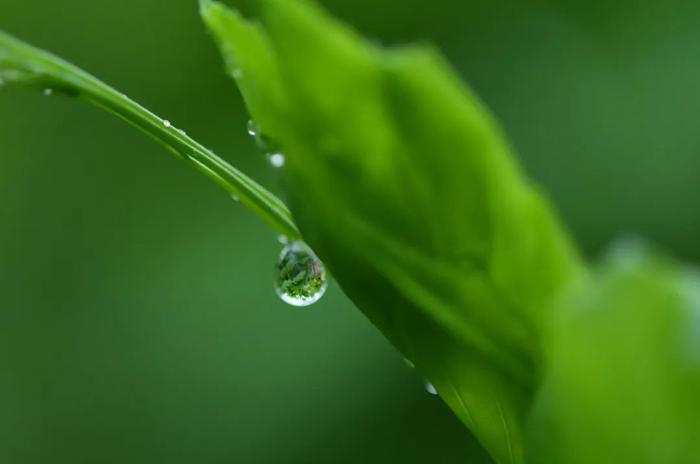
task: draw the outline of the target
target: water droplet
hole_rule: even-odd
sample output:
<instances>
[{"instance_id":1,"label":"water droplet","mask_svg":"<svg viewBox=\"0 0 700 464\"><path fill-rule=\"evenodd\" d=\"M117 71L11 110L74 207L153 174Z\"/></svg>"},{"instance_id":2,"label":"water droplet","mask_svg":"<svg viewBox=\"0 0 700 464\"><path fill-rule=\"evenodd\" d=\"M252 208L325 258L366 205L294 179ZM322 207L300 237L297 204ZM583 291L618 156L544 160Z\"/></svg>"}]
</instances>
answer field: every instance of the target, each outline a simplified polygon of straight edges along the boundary
<instances>
[{"instance_id":1,"label":"water droplet","mask_svg":"<svg viewBox=\"0 0 700 464\"><path fill-rule=\"evenodd\" d=\"M438 393L436 389L433 384L428 381L429 380L424 380L424 385L426 392L432 395L438 395Z\"/></svg>"},{"instance_id":2,"label":"water droplet","mask_svg":"<svg viewBox=\"0 0 700 464\"><path fill-rule=\"evenodd\" d=\"M414 363L410 360L408 358L404 358L403 360L406 366L412 369L416 368L415 367Z\"/></svg>"},{"instance_id":3,"label":"water droplet","mask_svg":"<svg viewBox=\"0 0 700 464\"><path fill-rule=\"evenodd\" d=\"M43 90L43 94L46 96L51 96L53 93L53 89L51 88L46 88Z\"/></svg>"},{"instance_id":4,"label":"water droplet","mask_svg":"<svg viewBox=\"0 0 700 464\"><path fill-rule=\"evenodd\" d=\"M250 136L255 137L257 137L260 132L259 128L257 124L254 120L253 121L252 119L248 121L247 126L247 132Z\"/></svg>"},{"instance_id":5,"label":"water droplet","mask_svg":"<svg viewBox=\"0 0 700 464\"><path fill-rule=\"evenodd\" d=\"M243 74L242 70L238 69L234 69L232 72L232 76L236 79L240 79L243 75Z\"/></svg>"},{"instance_id":6,"label":"water droplet","mask_svg":"<svg viewBox=\"0 0 700 464\"><path fill-rule=\"evenodd\" d=\"M285 162L285 158L283 154L278 152L274 152L276 153L271 153L267 155L268 162L269 162L272 167L276 168L280 168L284 166Z\"/></svg>"},{"instance_id":7,"label":"water droplet","mask_svg":"<svg viewBox=\"0 0 700 464\"><path fill-rule=\"evenodd\" d=\"M274 284L277 295L285 302L291 305L301 307L311 305L320 299L326 291L327 285L327 280L324 265L310 248L301 241L293 241L283 247L278 259L275 270L276 274Z\"/></svg>"},{"instance_id":8,"label":"water droplet","mask_svg":"<svg viewBox=\"0 0 700 464\"><path fill-rule=\"evenodd\" d=\"M239 197L235 194L231 194L231 198L232 198L234 202L238 202L240 200Z\"/></svg>"},{"instance_id":9,"label":"water droplet","mask_svg":"<svg viewBox=\"0 0 700 464\"><path fill-rule=\"evenodd\" d=\"M289 243L289 240L287 236L285 235L278 235L277 237L277 241L281 244L285 245Z\"/></svg>"},{"instance_id":10,"label":"water droplet","mask_svg":"<svg viewBox=\"0 0 700 464\"><path fill-rule=\"evenodd\" d=\"M171 126L171 122L169 120L165 119L161 122L163 122L163 124L166 128L170 128Z\"/></svg>"}]
</instances>

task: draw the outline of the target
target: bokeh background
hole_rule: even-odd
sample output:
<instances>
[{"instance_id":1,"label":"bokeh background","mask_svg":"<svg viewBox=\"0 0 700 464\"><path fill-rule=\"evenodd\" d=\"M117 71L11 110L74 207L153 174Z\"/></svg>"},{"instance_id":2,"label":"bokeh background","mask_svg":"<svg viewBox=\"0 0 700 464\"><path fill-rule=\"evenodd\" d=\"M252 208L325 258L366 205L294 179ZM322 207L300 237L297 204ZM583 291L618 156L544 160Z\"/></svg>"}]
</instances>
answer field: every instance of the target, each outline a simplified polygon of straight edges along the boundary
<instances>
[{"instance_id":1,"label":"bokeh background","mask_svg":"<svg viewBox=\"0 0 700 464\"><path fill-rule=\"evenodd\" d=\"M280 247L270 230L201 175L122 122L80 102L28 92L0 92L0 463L327 463L487 463L484 453L438 398L425 393L421 379L333 285L322 302L308 309L293 309L277 299L271 288L272 266ZM593 259L619 234L639 233L664 250L686 260L700 259L700 3L690 0L639 1L517 0L324 0L324 5L373 39L390 45L425 39L436 43L500 119L529 174L548 192L585 253ZM245 133L246 113L233 83L224 76L219 58L196 13L196 0L33 0L0 0L0 28L69 59L168 119L274 190L274 175Z\"/></svg>"}]
</instances>

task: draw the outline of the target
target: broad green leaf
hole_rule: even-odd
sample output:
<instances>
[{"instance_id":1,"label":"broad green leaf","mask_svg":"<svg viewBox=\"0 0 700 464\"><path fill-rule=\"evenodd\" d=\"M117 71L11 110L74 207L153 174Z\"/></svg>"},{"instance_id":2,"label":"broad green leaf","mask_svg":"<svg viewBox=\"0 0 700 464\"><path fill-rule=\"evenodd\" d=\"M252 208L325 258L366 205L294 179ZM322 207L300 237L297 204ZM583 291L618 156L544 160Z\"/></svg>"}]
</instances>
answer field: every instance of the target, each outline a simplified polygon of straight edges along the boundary
<instances>
[{"instance_id":1,"label":"broad green leaf","mask_svg":"<svg viewBox=\"0 0 700 464\"><path fill-rule=\"evenodd\" d=\"M444 399L499 463L523 462L523 424L539 374L541 337L553 303L565 290L586 280L586 272L544 198L522 175L497 124L434 49L424 45L387 50L367 42L344 25L327 16L309 1L263 0L253 2L251 19L218 3L202 1L202 15L220 47L229 71L234 75L253 118L274 147L283 151L287 160L283 175L291 209L302 235L328 265L345 292L390 341L427 376Z\"/></svg>"},{"instance_id":2,"label":"broad green leaf","mask_svg":"<svg viewBox=\"0 0 700 464\"><path fill-rule=\"evenodd\" d=\"M299 236L286 205L243 173L233 167L165 119L160 118L126 96L82 70L54 55L34 47L0 31L0 87L21 86L40 89L50 93L60 93L81 98L114 114L147 134L214 180L278 231L292 238Z\"/></svg>"},{"instance_id":3,"label":"broad green leaf","mask_svg":"<svg viewBox=\"0 0 700 464\"><path fill-rule=\"evenodd\" d=\"M547 346L548 357L545 380L537 399L529 426L528 462L545 464L694 463L700 459L700 302L700 273L653 255L639 245L627 244L618 248L602 267L594 282L584 291L574 293L564 305Z\"/></svg>"}]
</instances>

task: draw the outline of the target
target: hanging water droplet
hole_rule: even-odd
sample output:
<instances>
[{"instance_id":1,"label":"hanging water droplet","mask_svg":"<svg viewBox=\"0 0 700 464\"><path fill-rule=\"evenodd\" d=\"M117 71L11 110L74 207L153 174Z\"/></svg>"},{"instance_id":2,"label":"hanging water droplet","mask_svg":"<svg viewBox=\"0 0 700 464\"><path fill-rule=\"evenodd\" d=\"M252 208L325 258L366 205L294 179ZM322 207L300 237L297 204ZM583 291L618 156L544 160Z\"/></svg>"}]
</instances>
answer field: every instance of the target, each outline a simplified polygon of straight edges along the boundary
<instances>
[{"instance_id":1,"label":"hanging water droplet","mask_svg":"<svg viewBox=\"0 0 700 464\"><path fill-rule=\"evenodd\" d=\"M267 155L268 162L269 162L272 167L276 168L280 168L284 166L285 162L285 158L283 154L278 152L274 152L276 153L271 153Z\"/></svg>"},{"instance_id":2,"label":"hanging water droplet","mask_svg":"<svg viewBox=\"0 0 700 464\"><path fill-rule=\"evenodd\" d=\"M424 387L427 393L428 393L432 395L438 395L438 393L436 389L433 384L428 381L429 380L424 380Z\"/></svg>"},{"instance_id":3,"label":"hanging water droplet","mask_svg":"<svg viewBox=\"0 0 700 464\"><path fill-rule=\"evenodd\" d=\"M414 363L410 360L408 358L404 358L403 360L406 366L412 369L416 368L415 367Z\"/></svg>"},{"instance_id":4,"label":"hanging water droplet","mask_svg":"<svg viewBox=\"0 0 700 464\"><path fill-rule=\"evenodd\" d=\"M259 128L257 124L254 120L253 121L252 119L248 121L247 126L247 132L250 136L255 137L257 137L260 132Z\"/></svg>"},{"instance_id":5,"label":"hanging water droplet","mask_svg":"<svg viewBox=\"0 0 700 464\"><path fill-rule=\"evenodd\" d=\"M277 241L281 244L285 245L289 243L289 240L287 236L285 235L278 235L277 237Z\"/></svg>"},{"instance_id":6,"label":"hanging water droplet","mask_svg":"<svg viewBox=\"0 0 700 464\"><path fill-rule=\"evenodd\" d=\"M51 88L46 88L43 90L43 94L46 96L51 96L53 93L53 89Z\"/></svg>"},{"instance_id":7,"label":"hanging water droplet","mask_svg":"<svg viewBox=\"0 0 700 464\"><path fill-rule=\"evenodd\" d=\"M260 127L256 121L250 118L247 123L246 130L249 135L254 138L255 142L259 149L260 149L267 153L268 160L273 150L271 147L271 142L269 138L263 133Z\"/></svg>"},{"instance_id":8,"label":"hanging water droplet","mask_svg":"<svg viewBox=\"0 0 700 464\"><path fill-rule=\"evenodd\" d=\"M163 122L163 124L166 128L170 128L171 126L171 122L169 120L165 119L161 122Z\"/></svg>"},{"instance_id":9,"label":"hanging water droplet","mask_svg":"<svg viewBox=\"0 0 700 464\"><path fill-rule=\"evenodd\" d=\"M300 307L307 306L316 302L323 296L327 287L327 280L324 265L310 248L301 241L293 241L283 247L274 270L276 271L274 286L277 295L285 302L291 305Z\"/></svg>"}]
</instances>

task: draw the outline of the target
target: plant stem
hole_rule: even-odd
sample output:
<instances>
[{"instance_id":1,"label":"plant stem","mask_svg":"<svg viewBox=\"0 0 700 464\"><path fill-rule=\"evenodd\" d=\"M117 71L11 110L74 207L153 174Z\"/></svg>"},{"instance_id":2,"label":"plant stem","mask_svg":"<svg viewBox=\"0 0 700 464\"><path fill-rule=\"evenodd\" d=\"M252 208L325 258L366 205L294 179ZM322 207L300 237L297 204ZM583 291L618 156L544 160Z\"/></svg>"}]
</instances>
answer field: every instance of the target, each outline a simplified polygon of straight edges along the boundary
<instances>
[{"instance_id":1,"label":"plant stem","mask_svg":"<svg viewBox=\"0 0 700 464\"><path fill-rule=\"evenodd\" d=\"M0 30L0 85L24 85L43 89L47 88L78 97L112 113L144 132L215 181L279 232L293 239L299 238L299 233L285 204L273 194L182 131L129 98L88 73L56 56L20 41Z\"/></svg>"}]
</instances>

